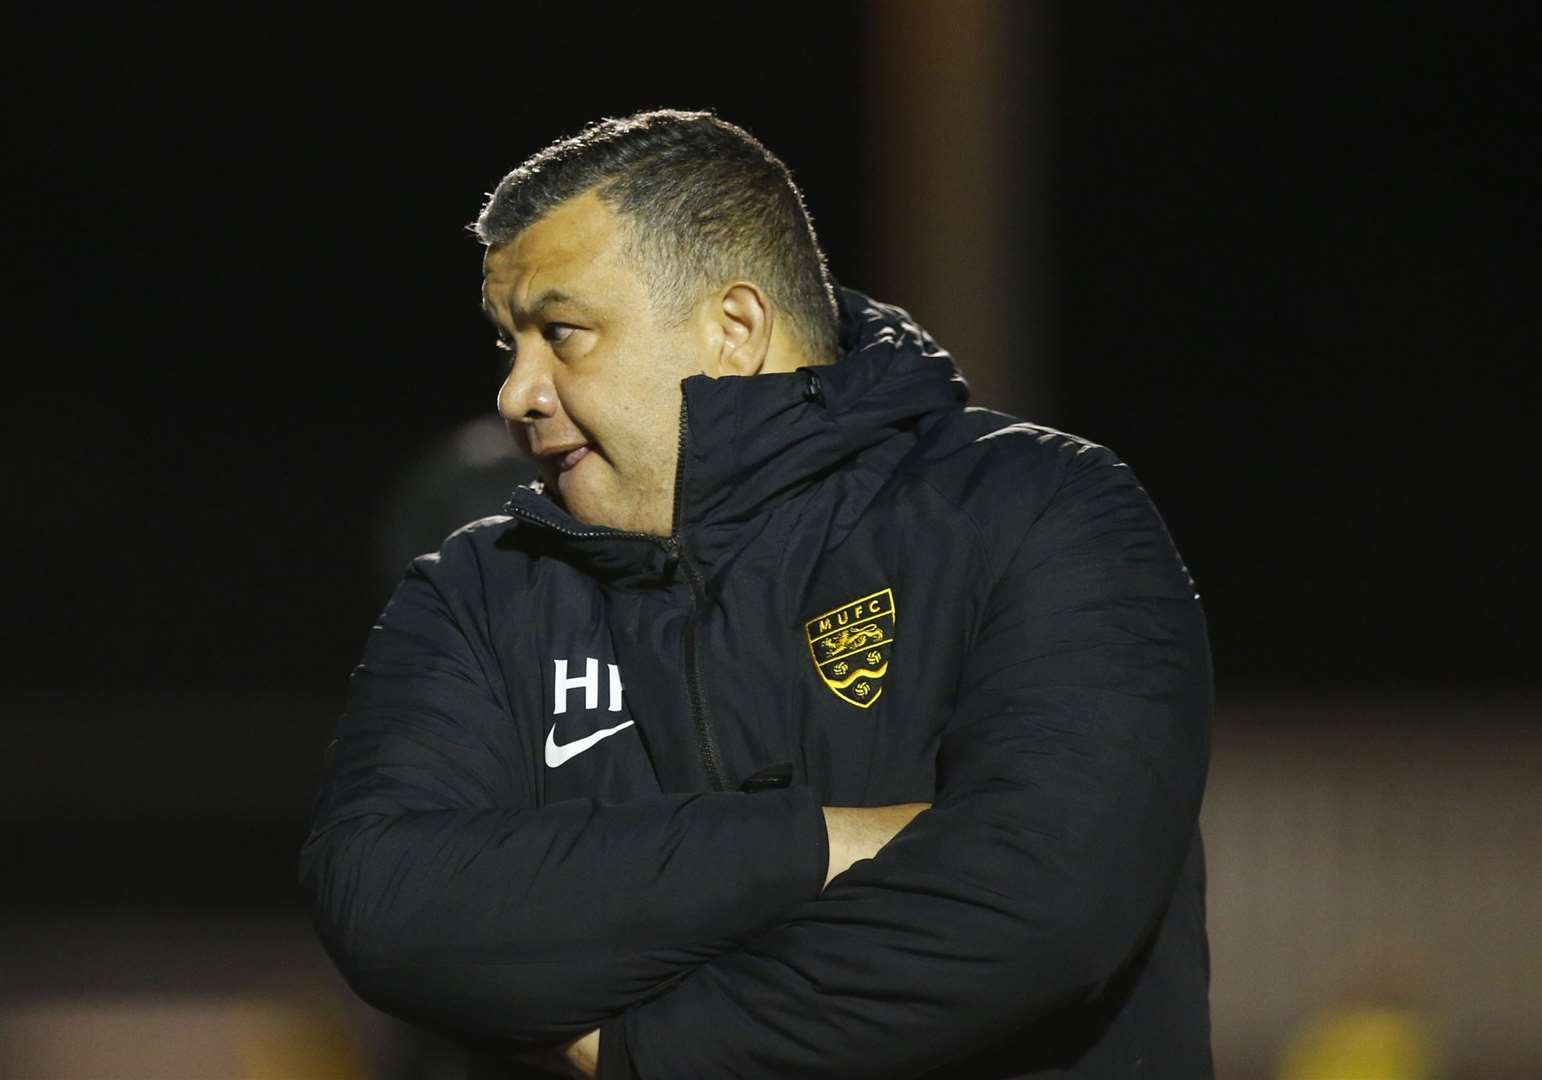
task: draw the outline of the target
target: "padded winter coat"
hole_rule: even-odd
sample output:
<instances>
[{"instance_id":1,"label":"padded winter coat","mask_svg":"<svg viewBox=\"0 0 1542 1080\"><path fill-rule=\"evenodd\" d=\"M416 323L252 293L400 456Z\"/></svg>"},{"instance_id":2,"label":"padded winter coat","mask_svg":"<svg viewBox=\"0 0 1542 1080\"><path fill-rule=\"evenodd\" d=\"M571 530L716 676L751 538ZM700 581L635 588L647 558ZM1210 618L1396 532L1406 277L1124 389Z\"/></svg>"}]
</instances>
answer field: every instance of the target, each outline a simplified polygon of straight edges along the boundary
<instances>
[{"instance_id":1,"label":"padded winter coat","mask_svg":"<svg viewBox=\"0 0 1542 1080\"><path fill-rule=\"evenodd\" d=\"M370 635L338 727L300 867L320 938L353 989L376 1007L455 1038L519 1076L516 1052L602 1028L600 1076L652 1079L746 1077L1205 1077L1211 1075L1203 859L1197 823L1209 755L1212 677L1202 604L1157 512L1129 468L1099 445L965 404L967 387L950 357L901 310L841 289L841 359L789 374L685 379L673 536L660 538L584 525L533 485L414 563ZM828 848L821 807L933 803L876 855L824 885Z\"/></svg>"}]
</instances>

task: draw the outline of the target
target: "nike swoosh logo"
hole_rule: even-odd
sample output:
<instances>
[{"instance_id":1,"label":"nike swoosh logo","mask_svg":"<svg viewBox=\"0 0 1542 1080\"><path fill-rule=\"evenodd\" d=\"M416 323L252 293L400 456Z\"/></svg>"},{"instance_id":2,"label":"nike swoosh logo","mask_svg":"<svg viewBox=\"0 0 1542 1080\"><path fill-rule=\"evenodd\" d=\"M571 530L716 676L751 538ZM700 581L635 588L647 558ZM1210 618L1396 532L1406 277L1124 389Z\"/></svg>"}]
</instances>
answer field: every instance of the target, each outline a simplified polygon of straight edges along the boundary
<instances>
[{"instance_id":1,"label":"nike swoosh logo","mask_svg":"<svg viewBox=\"0 0 1542 1080\"><path fill-rule=\"evenodd\" d=\"M555 740L555 724L549 731L546 739L544 753L546 765L551 768L559 767L574 757L584 752L602 740L631 726L635 721L629 720L613 727L601 729L587 736L564 745L558 745Z\"/></svg>"}]
</instances>

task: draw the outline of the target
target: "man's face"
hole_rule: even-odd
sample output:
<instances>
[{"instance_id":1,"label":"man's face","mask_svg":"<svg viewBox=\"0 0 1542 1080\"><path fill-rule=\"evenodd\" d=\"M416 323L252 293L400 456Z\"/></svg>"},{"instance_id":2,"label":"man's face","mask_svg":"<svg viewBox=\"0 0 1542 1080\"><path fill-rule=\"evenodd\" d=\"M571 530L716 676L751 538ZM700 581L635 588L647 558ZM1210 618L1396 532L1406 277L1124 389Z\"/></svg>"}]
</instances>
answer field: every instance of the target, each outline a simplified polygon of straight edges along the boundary
<instances>
[{"instance_id":1,"label":"man's face","mask_svg":"<svg viewBox=\"0 0 1542 1080\"><path fill-rule=\"evenodd\" d=\"M701 342L686 328L670 328L656 319L645 279L624 253L624 225L595 194L588 193L561 204L484 258L484 304L511 356L511 368L498 394L498 407L522 448L539 462L543 478L574 516L588 523L662 536L671 533L682 378L705 371Z\"/></svg>"}]
</instances>

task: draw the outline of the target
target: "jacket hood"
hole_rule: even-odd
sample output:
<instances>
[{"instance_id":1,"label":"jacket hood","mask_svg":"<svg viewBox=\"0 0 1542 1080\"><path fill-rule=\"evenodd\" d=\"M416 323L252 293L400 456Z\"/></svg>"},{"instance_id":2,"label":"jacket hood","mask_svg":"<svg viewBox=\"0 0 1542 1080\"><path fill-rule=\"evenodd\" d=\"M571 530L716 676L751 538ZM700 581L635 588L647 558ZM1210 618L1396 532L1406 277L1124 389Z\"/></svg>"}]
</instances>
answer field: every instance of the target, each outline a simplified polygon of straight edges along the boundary
<instances>
[{"instance_id":1,"label":"jacket hood","mask_svg":"<svg viewBox=\"0 0 1542 1080\"><path fill-rule=\"evenodd\" d=\"M752 518L763 508L880 443L916 425L932 412L959 408L967 398L967 385L951 357L901 309L875 301L854 290L839 289L841 359L833 365L800 368L793 373L719 378L697 376L684 380L686 426L683 484L677 535L695 528L728 526Z\"/></svg>"},{"instance_id":2,"label":"jacket hood","mask_svg":"<svg viewBox=\"0 0 1542 1080\"><path fill-rule=\"evenodd\" d=\"M888 447L880 456L892 465L909 450L914 438L894 439L913 431L934 413L960 409L969 396L966 382L950 355L901 308L878 302L856 290L837 287L840 358L835 364L746 377L694 376L683 380L682 437L674 534L669 542L660 537L654 551L674 555L682 548L709 562L758 516L837 469ZM590 549L569 553L598 571L636 569L635 560L655 561L633 544L629 552L594 550L594 545L628 538L629 534L582 523L571 517L535 483L517 490L505 508L524 521L549 527L567 542Z\"/></svg>"}]
</instances>

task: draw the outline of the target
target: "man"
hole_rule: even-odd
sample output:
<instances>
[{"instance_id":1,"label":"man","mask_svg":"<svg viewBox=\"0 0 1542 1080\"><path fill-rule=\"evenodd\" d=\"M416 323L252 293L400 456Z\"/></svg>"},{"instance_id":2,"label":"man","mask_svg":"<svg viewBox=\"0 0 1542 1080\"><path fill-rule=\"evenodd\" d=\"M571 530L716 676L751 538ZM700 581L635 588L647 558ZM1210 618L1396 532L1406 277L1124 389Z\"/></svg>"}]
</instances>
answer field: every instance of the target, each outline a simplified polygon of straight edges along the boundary
<instances>
[{"instance_id":1,"label":"man","mask_svg":"<svg viewBox=\"0 0 1542 1080\"><path fill-rule=\"evenodd\" d=\"M504 179L483 209L484 306L511 358L498 408L544 478L413 565L372 634L354 677L301 865L320 935L349 983L370 1003L505 1060L556 1046L579 1074L609 1077L1202 1077L1210 1074L1202 861L1197 821L1208 757L1211 680L1203 614L1189 578L1144 490L1106 449L964 403L966 388L951 360L904 312L831 285L801 198L782 164L746 133L709 115L665 111L601 123L540 153Z\"/></svg>"}]
</instances>

